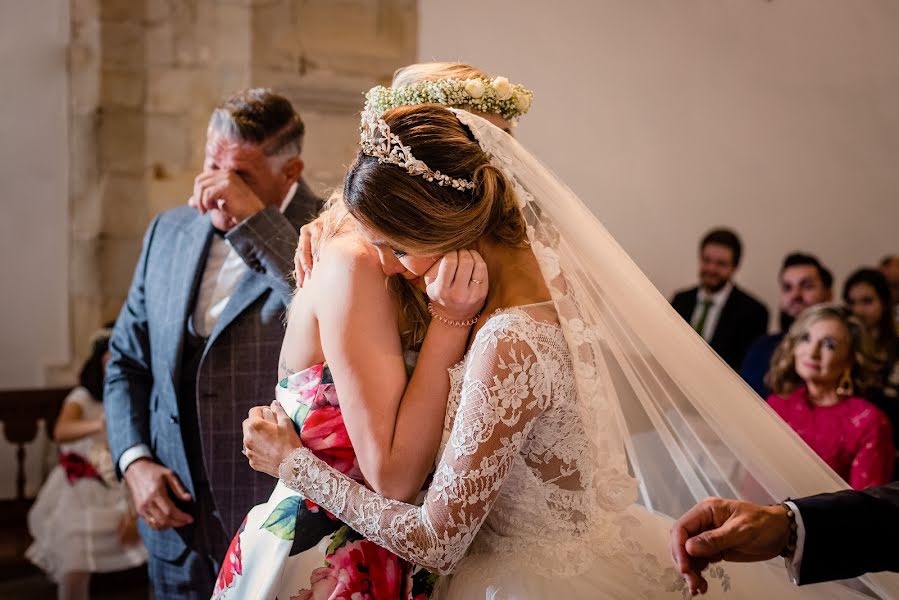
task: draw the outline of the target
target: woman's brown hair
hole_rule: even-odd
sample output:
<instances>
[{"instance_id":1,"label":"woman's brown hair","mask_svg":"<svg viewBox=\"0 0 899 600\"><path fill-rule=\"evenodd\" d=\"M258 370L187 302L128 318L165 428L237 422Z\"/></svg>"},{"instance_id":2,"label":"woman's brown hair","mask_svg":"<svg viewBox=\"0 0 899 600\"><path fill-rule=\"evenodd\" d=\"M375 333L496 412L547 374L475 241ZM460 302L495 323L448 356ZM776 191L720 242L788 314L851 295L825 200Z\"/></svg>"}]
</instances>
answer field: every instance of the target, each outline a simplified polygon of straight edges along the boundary
<instances>
[{"instance_id":1,"label":"woman's brown hair","mask_svg":"<svg viewBox=\"0 0 899 600\"><path fill-rule=\"evenodd\" d=\"M423 294L401 277L391 277L388 281L388 287L397 298L401 305L405 320L412 329L403 334L405 347L417 348L423 340L430 318L426 299ZM409 65L395 71L391 86L396 87L408 86L424 81L435 81L446 79L492 78L489 74L468 64L453 62L429 62ZM325 218L323 234L319 238L320 245L339 232L345 230L346 220L346 208L340 197L333 197L325 206L322 213Z\"/></svg>"},{"instance_id":2,"label":"woman's brown hair","mask_svg":"<svg viewBox=\"0 0 899 600\"><path fill-rule=\"evenodd\" d=\"M390 240L401 252L435 256L457 249L471 247L482 237L503 245L526 246L526 226L511 186L501 171L492 164L470 132L448 109L437 105L417 105L388 110L382 117L391 130L419 161L423 161L430 169L457 178L474 181L475 189L461 190L428 181L422 177L409 174L400 166L379 162L377 158L359 152L346 177L343 198L348 212L364 227ZM399 284L405 315L413 328L412 340L422 340L429 321L425 299L415 290L403 290Z\"/></svg>"},{"instance_id":3,"label":"woman's brown hair","mask_svg":"<svg viewBox=\"0 0 899 600\"><path fill-rule=\"evenodd\" d=\"M446 108L436 105L419 105L391 109L382 116L390 129L418 160L422 161L432 170L476 183L474 190L460 190L428 181L422 177L408 174L401 166L385 163L360 151L346 176L343 196L348 210L358 222L388 239L402 252L424 255L439 255L452 250L473 246L482 237L502 245L521 246L526 245L526 227L511 186L499 169L495 167L466 127Z\"/></svg>"}]
</instances>

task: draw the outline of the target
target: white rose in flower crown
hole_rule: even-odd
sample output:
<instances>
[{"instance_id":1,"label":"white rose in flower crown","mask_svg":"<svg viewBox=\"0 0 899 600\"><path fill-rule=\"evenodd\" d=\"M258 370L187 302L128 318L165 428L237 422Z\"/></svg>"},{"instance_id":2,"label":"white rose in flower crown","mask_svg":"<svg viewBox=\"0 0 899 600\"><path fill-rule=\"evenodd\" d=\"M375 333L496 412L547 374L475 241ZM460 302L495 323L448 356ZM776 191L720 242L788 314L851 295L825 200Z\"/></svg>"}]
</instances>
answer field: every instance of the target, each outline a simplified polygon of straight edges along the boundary
<instances>
[{"instance_id":1,"label":"white rose in flower crown","mask_svg":"<svg viewBox=\"0 0 899 600\"><path fill-rule=\"evenodd\" d=\"M517 109L522 113L526 112L529 108L530 104L530 98L529 94L518 92L515 97L515 101Z\"/></svg>"},{"instance_id":2,"label":"white rose in flower crown","mask_svg":"<svg viewBox=\"0 0 899 600\"><path fill-rule=\"evenodd\" d=\"M466 81L464 88L465 92L473 99L478 99L482 97L485 91L485 87L482 81L475 79L470 79Z\"/></svg>"},{"instance_id":3,"label":"white rose in flower crown","mask_svg":"<svg viewBox=\"0 0 899 600\"><path fill-rule=\"evenodd\" d=\"M507 100L513 95L513 89L512 85L506 77L499 76L492 80L492 86L494 89L499 100Z\"/></svg>"}]
</instances>

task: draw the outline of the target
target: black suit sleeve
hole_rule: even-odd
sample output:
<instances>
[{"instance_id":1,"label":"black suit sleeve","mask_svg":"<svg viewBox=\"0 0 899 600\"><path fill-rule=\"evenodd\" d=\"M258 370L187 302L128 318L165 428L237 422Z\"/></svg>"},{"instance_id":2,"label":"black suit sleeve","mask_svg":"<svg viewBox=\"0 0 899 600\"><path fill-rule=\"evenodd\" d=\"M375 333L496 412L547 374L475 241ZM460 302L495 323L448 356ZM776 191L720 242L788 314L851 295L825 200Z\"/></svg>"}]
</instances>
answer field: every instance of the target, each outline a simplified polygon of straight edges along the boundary
<instances>
[{"instance_id":1,"label":"black suit sleeve","mask_svg":"<svg viewBox=\"0 0 899 600\"><path fill-rule=\"evenodd\" d=\"M272 286L281 297L284 304L289 305L293 290L293 261L298 242L298 231L276 206L268 206L229 231L225 237L247 265L256 271L269 277Z\"/></svg>"},{"instance_id":2,"label":"black suit sleeve","mask_svg":"<svg viewBox=\"0 0 899 600\"><path fill-rule=\"evenodd\" d=\"M799 575L800 585L854 577L868 572L899 571L899 486L899 481L884 486L873 487L861 492L845 491L832 494L824 494L793 500L799 510L805 530L805 539Z\"/></svg>"}]
</instances>

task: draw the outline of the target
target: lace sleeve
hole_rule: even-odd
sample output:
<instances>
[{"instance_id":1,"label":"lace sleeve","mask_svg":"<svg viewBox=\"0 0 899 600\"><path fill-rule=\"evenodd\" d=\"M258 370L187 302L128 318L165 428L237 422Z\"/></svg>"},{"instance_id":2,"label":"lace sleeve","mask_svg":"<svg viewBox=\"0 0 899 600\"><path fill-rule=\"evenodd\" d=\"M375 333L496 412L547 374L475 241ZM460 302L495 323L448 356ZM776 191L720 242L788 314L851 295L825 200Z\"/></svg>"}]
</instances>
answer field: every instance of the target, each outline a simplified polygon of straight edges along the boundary
<instances>
[{"instance_id":1,"label":"lace sleeve","mask_svg":"<svg viewBox=\"0 0 899 600\"><path fill-rule=\"evenodd\" d=\"M488 514L535 420L546 407L550 397L548 379L539 357L527 341L511 332L491 329L489 322L478 336L467 358L459 406L448 441L422 507L386 499L336 471L304 448L296 450L281 464L280 477L286 485L329 510L366 537L409 561L444 574L450 573L465 553Z\"/></svg>"}]
</instances>

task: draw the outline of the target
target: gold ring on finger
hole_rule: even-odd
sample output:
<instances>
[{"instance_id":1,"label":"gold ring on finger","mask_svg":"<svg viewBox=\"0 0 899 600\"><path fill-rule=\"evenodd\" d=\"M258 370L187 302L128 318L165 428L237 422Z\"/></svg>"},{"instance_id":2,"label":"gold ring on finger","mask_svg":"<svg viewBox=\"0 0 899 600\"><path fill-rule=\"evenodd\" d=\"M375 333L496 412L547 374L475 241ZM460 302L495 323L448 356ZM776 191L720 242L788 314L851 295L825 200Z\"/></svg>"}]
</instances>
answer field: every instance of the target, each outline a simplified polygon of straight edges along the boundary
<instances>
[{"instance_id":1,"label":"gold ring on finger","mask_svg":"<svg viewBox=\"0 0 899 600\"><path fill-rule=\"evenodd\" d=\"M477 284L482 284L483 282L483 280L475 279L471 279L471 282Z\"/></svg>"}]
</instances>

